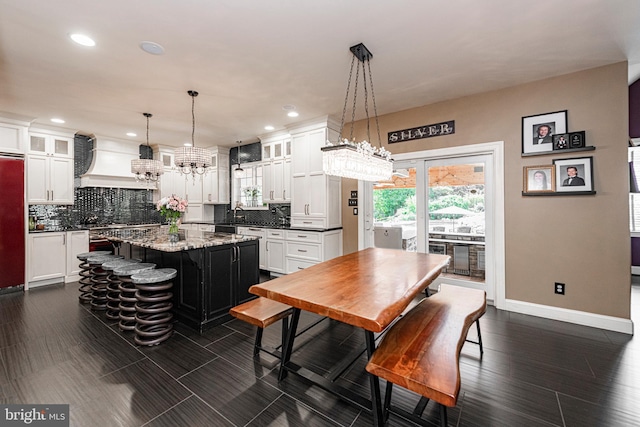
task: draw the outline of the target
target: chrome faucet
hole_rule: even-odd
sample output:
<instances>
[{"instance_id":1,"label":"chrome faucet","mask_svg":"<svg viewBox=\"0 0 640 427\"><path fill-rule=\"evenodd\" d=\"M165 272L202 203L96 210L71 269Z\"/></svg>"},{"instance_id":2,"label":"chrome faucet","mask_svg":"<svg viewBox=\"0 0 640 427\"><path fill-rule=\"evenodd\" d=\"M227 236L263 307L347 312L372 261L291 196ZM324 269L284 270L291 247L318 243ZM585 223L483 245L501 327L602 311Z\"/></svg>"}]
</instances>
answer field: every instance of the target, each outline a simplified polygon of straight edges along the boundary
<instances>
[{"instance_id":1,"label":"chrome faucet","mask_svg":"<svg viewBox=\"0 0 640 427\"><path fill-rule=\"evenodd\" d=\"M240 205L240 203L236 203L236 205L233 211L233 221L234 223L238 221L239 220L244 220L244 215L238 215L237 212L239 210L243 212L244 212L243 208Z\"/></svg>"}]
</instances>

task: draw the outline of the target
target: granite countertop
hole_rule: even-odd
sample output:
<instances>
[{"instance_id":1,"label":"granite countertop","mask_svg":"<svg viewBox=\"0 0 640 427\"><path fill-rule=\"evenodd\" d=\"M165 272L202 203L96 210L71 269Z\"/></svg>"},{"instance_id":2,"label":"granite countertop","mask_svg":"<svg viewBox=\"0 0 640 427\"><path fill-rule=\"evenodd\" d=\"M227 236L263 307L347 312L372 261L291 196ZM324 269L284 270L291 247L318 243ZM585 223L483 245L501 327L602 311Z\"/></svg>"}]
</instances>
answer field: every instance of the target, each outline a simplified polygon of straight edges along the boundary
<instances>
[{"instance_id":1,"label":"granite countertop","mask_svg":"<svg viewBox=\"0 0 640 427\"><path fill-rule=\"evenodd\" d=\"M176 252L190 250L200 249L208 247L233 244L246 241L257 240L258 237L226 233L189 230L180 230L180 240L173 244L168 241L168 227L162 227L151 228L139 227L140 228L131 227L125 229L117 228L100 230L98 237L104 238L114 242L121 242L166 252Z\"/></svg>"}]
</instances>

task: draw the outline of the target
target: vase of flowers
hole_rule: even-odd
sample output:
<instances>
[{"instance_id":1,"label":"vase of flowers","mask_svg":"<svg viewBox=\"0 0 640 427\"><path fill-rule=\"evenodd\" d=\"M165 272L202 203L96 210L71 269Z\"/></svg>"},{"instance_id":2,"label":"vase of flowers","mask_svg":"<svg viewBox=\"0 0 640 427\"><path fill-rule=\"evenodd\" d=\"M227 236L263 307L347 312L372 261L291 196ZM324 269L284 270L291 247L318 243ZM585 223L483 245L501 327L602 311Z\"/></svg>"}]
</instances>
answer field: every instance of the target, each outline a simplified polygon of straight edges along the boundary
<instances>
[{"instance_id":1,"label":"vase of flowers","mask_svg":"<svg viewBox=\"0 0 640 427\"><path fill-rule=\"evenodd\" d=\"M186 210L188 204L187 201L176 196L172 195L173 196L162 198L157 204L157 209L169 224L168 234L169 234L169 243L177 243L179 239L179 230L178 223L181 216Z\"/></svg>"},{"instance_id":2,"label":"vase of flowers","mask_svg":"<svg viewBox=\"0 0 640 427\"><path fill-rule=\"evenodd\" d=\"M244 188L245 197L246 203L247 206L252 207L256 207L257 205L257 200L260 192L260 188L256 186L249 186Z\"/></svg>"}]
</instances>

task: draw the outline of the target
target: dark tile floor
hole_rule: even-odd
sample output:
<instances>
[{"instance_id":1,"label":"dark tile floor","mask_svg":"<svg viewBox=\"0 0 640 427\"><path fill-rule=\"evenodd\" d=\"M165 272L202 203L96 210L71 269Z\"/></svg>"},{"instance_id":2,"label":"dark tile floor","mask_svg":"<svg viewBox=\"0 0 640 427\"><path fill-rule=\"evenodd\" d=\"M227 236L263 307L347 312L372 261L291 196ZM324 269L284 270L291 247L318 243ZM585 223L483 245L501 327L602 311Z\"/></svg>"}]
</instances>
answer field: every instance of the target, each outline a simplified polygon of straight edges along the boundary
<instances>
[{"instance_id":1,"label":"dark tile floor","mask_svg":"<svg viewBox=\"0 0 640 427\"><path fill-rule=\"evenodd\" d=\"M199 335L178 323L172 339L156 347L146 348L135 346L130 333L122 333L100 313L94 313L78 302L77 282L0 296L0 403L70 404L71 426L370 426L372 417L291 375L278 385L275 359L265 354L255 361L251 356L254 329L236 319ZM461 359L462 386L458 406L448 411L451 426L640 426L640 341L632 336L497 310L490 307L481 322L486 351L481 361L477 345L465 344ZM361 331L327 319L299 339L294 359L321 373L330 371L335 362L355 347L363 346ZM366 360L362 357L338 379L341 384L367 396L367 382L363 369ZM394 404L408 408L418 400L413 394L395 388ZM265 331L265 343L275 344L279 338L278 324ZM423 417L437 425L437 411L430 403ZM632 286L635 310L640 312L640 287ZM411 425L392 415L388 426ZM311 316L303 316L304 324L316 320Z\"/></svg>"}]
</instances>

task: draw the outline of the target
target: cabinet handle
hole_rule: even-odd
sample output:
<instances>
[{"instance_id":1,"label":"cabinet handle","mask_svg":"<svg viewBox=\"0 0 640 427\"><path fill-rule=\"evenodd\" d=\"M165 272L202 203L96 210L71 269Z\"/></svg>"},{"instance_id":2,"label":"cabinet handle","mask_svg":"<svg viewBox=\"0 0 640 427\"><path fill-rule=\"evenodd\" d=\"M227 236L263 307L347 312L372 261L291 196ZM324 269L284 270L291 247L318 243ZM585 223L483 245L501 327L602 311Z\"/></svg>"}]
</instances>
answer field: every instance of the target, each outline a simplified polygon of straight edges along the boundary
<instances>
[{"instance_id":1,"label":"cabinet handle","mask_svg":"<svg viewBox=\"0 0 640 427\"><path fill-rule=\"evenodd\" d=\"M303 221L304 224L312 224L312 222L310 221Z\"/></svg>"},{"instance_id":2,"label":"cabinet handle","mask_svg":"<svg viewBox=\"0 0 640 427\"><path fill-rule=\"evenodd\" d=\"M301 235L297 235L298 238L306 238L309 236Z\"/></svg>"},{"instance_id":3,"label":"cabinet handle","mask_svg":"<svg viewBox=\"0 0 640 427\"><path fill-rule=\"evenodd\" d=\"M62 234L63 240L63 246L66 245L66 234Z\"/></svg>"},{"instance_id":4,"label":"cabinet handle","mask_svg":"<svg viewBox=\"0 0 640 427\"><path fill-rule=\"evenodd\" d=\"M285 199L286 199L286 190L283 190L283 191L282 195L283 194L282 198Z\"/></svg>"},{"instance_id":5,"label":"cabinet handle","mask_svg":"<svg viewBox=\"0 0 640 427\"><path fill-rule=\"evenodd\" d=\"M302 270L305 268L301 267L297 267L298 270Z\"/></svg>"},{"instance_id":6,"label":"cabinet handle","mask_svg":"<svg viewBox=\"0 0 640 427\"><path fill-rule=\"evenodd\" d=\"M308 251L306 250L298 249L298 252L305 253Z\"/></svg>"}]
</instances>

